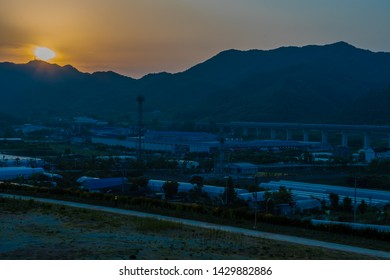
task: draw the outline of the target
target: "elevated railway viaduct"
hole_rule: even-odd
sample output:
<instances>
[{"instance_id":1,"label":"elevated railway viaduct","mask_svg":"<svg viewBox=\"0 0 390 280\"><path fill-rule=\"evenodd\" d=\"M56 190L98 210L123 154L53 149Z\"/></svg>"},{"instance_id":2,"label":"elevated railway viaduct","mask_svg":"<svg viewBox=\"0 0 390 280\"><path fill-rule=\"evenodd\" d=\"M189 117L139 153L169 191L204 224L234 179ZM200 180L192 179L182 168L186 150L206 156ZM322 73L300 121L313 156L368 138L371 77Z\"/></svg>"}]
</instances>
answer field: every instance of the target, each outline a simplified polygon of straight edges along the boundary
<instances>
[{"instance_id":1,"label":"elevated railway viaduct","mask_svg":"<svg viewBox=\"0 0 390 280\"><path fill-rule=\"evenodd\" d=\"M315 131L321 133L321 140L322 144L328 144L328 136L330 133L337 134L341 134L341 147L348 147L348 136L352 134L357 135L361 135L363 138L364 148L370 147L371 141L371 136L375 134L376 135L387 137L387 145L390 149L390 126L370 125L353 125L331 124L313 124L291 123L280 123L258 122L231 122L227 123L219 123L218 126L221 132L229 131L229 133L237 135L248 136L250 131L259 137L264 129L265 130L269 131L270 139L277 139L277 131L285 131L285 140L291 140L293 131L302 131L302 141L310 141L309 137L309 133Z\"/></svg>"}]
</instances>

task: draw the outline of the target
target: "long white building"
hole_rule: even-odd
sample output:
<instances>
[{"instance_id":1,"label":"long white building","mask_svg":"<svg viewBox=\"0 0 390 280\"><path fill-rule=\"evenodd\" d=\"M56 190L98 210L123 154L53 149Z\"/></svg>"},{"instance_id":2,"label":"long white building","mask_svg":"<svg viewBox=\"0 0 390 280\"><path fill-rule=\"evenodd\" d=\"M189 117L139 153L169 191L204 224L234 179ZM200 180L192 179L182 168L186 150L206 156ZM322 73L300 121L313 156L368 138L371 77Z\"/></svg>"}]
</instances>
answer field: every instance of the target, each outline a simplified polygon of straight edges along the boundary
<instances>
[{"instance_id":1,"label":"long white building","mask_svg":"<svg viewBox=\"0 0 390 280\"><path fill-rule=\"evenodd\" d=\"M223 195L226 189L225 187L206 185L205 184L202 188L202 192L206 193L209 197L214 199L218 198L222 198ZM162 180L156 180L152 179L148 181L148 188L152 191L158 193L164 192L163 187L163 186L166 181ZM178 187L178 193L187 193L194 189L197 185L185 182L178 182L179 186ZM243 194L244 193L248 193L248 191L244 189L236 188L235 187L235 191L237 195Z\"/></svg>"},{"instance_id":2,"label":"long white building","mask_svg":"<svg viewBox=\"0 0 390 280\"><path fill-rule=\"evenodd\" d=\"M44 172L43 168L22 167L0 167L0 180L12 180L20 178L30 178L32 175L37 174L44 174Z\"/></svg>"},{"instance_id":3,"label":"long white building","mask_svg":"<svg viewBox=\"0 0 390 280\"><path fill-rule=\"evenodd\" d=\"M39 158L28 157L20 156L5 154L0 154L0 166L3 167L21 166L40 167L44 165L45 164L44 160L43 160Z\"/></svg>"},{"instance_id":4,"label":"long white building","mask_svg":"<svg viewBox=\"0 0 390 280\"><path fill-rule=\"evenodd\" d=\"M281 181L273 181L266 183L261 183L260 186L266 189L273 190L278 190L282 186L286 187L287 189L291 190L292 194L295 199L313 199L313 198L329 202L329 194L332 193L338 194L341 202L345 197L350 197L354 202L355 192L355 188L338 186L318 184L280 180ZM390 192L388 191L373 190L369 189L356 188L356 196L357 204L364 200L368 204L375 206L383 206L390 203Z\"/></svg>"}]
</instances>

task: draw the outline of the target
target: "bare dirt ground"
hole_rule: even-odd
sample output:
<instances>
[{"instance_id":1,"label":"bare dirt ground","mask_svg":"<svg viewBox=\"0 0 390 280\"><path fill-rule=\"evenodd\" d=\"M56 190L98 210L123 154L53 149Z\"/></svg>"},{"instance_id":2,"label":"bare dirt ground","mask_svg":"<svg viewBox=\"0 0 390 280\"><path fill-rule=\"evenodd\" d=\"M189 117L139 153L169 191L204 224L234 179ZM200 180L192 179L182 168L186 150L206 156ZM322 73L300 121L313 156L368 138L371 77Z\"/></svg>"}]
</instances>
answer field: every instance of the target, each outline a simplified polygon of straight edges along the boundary
<instances>
[{"instance_id":1,"label":"bare dirt ground","mask_svg":"<svg viewBox=\"0 0 390 280\"><path fill-rule=\"evenodd\" d=\"M0 259L127 259L157 259L161 260L168 259L309 259L369 259L369 257L348 253L249 237L219 231L194 228L178 224L150 219L142 219L73 208L52 206L42 206L22 211L6 208L0 206Z\"/></svg>"}]
</instances>

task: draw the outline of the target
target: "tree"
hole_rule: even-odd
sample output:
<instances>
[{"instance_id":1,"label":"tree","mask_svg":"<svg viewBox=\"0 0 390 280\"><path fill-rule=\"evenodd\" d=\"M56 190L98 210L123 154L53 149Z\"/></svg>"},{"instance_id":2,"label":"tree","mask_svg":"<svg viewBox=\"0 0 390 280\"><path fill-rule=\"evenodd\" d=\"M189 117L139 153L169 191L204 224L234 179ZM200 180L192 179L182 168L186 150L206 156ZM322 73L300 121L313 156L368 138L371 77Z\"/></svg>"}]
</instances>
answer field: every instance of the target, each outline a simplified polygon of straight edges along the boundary
<instances>
[{"instance_id":1,"label":"tree","mask_svg":"<svg viewBox=\"0 0 390 280\"><path fill-rule=\"evenodd\" d=\"M347 212L351 211L352 209L352 199L348 197L344 197L342 205L343 210Z\"/></svg>"},{"instance_id":2,"label":"tree","mask_svg":"<svg viewBox=\"0 0 390 280\"><path fill-rule=\"evenodd\" d=\"M204 194L202 190L203 184L204 181L202 176L196 175L192 175L189 181L192 185L195 185L195 187L188 192L187 198L191 201L199 201L202 197Z\"/></svg>"},{"instance_id":3,"label":"tree","mask_svg":"<svg viewBox=\"0 0 390 280\"><path fill-rule=\"evenodd\" d=\"M359 212L362 214L364 214L367 210L367 202L366 204L365 200L362 200L358 207Z\"/></svg>"},{"instance_id":4,"label":"tree","mask_svg":"<svg viewBox=\"0 0 390 280\"><path fill-rule=\"evenodd\" d=\"M172 181L168 181L164 183L162 189L163 189L165 193L167 198L171 198L175 195L176 195L178 191L179 183Z\"/></svg>"},{"instance_id":5,"label":"tree","mask_svg":"<svg viewBox=\"0 0 390 280\"><path fill-rule=\"evenodd\" d=\"M275 204L291 203L290 202L292 201L292 195L290 190L289 190L284 186L280 186L279 190L277 192L273 192L272 195L272 199L273 199Z\"/></svg>"},{"instance_id":6,"label":"tree","mask_svg":"<svg viewBox=\"0 0 390 280\"><path fill-rule=\"evenodd\" d=\"M199 187L201 187L199 188L203 187L204 181L203 177L198 175L195 175L191 177L190 182L191 184L195 184Z\"/></svg>"},{"instance_id":7,"label":"tree","mask_svg":"<svg viewBox=\"0 0 390 280\"><path fill-rule=\"evenodd\" d=\"M335 210L338 209L339 203L339 198L338 194L332 193L329 194L329 199L331 204L331 208Z\"/></svg>"},{"instance_id":8,"label":"tree","mask_svg":"<svg viewBox=\"0 0 390 280\"><path fill-rule=\"evenodd\" d=\"M188 192L187 197L188 201L193 202L200 202L205 194L202 191L198 186L196 186Z\"/></svg>"},{"instance_id":9,"label":"tree","mask_svg":"<svg viewBox=\"0 0 390 280\"><path fill-rule=\"evenodd\" d=\"M291 203L293 200L292 195L290 190L289 190L284 186L280 186L279 190L274 192L267 191L264 195L264 206L266 213L269 210L273 211L274 207L278 204L282 204Z\"/></svg>"},{"instance_id":10,"label":"tree","mask_svg":"<svg viewBox=\"0 0 390 280\"><path fill-rule=\"evenodd\" d=\"M135 177L131 179L131 190L134 191L138 191L140 188L143 189L147 187L148 183L149 180L145 177L141 176L139 177Z\"/></svg>"}]
</instances>

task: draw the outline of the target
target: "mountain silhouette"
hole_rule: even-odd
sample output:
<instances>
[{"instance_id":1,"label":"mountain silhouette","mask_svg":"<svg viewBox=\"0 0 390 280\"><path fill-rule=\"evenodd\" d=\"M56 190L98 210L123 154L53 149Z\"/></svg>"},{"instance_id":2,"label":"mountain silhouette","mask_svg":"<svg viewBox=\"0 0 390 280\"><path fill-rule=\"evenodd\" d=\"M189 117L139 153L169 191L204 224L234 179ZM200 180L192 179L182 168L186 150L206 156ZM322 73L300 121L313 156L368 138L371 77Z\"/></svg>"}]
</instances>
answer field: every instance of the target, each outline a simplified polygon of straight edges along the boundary
<instances>
[{"instance_id":1,"label":"mountain silhouette","mask_svg":"<svg viewBox=\"0 0 390 280\"><path fill-rule=\"evenodd\" d=\"M40 61L32 61L26 64L0 63L0 93L1 103L0 112L13 116L32 119L45 119L58 116L92 116L107 120L123 120L136 116L137 109L136 96L142 93L145 97L145 117L163 120L245 121L301 122L322 123L361 123L390 124L390 113L385 104L390 104L390 53L374 52L357 48L344 42L322 46L284 47L268 51L256 50L243 51L227 50L183 72L173 74L167 73L149 74L140 79L126 77L110 71L90 74L81 72L69 65L61 66Z\"/></svg>"}]
</instances>

